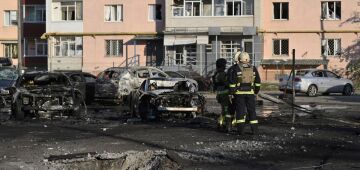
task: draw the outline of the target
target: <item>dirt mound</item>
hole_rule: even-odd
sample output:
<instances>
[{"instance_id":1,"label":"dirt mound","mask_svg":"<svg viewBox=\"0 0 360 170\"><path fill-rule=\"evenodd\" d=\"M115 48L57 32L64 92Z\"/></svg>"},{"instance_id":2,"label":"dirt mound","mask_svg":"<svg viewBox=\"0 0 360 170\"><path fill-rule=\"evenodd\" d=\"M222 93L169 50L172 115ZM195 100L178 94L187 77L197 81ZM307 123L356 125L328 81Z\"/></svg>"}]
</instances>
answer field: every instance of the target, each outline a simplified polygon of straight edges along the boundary
<instances>
[{"instance_id":1,"label":"dirt mound","mask_svg":"<svg viewBox=\"0 0 360 170\"><path fill-rule=\"evenodd\" d=\"M50 158L45 161L49 168L50 169L68 169L85 170L89 169L96 170L120 170L124 169L129 170L151 170L180 169L180 166L174 161L170 159L165 151L157 151L147 150L142 152L136 151L130 151L123 153L113 153L93 154L95 155L88 154L84 154L83 159L76 156L73 159L66 155L66 159L52 159L55 157Z\"/></svg>"}]
</instances>

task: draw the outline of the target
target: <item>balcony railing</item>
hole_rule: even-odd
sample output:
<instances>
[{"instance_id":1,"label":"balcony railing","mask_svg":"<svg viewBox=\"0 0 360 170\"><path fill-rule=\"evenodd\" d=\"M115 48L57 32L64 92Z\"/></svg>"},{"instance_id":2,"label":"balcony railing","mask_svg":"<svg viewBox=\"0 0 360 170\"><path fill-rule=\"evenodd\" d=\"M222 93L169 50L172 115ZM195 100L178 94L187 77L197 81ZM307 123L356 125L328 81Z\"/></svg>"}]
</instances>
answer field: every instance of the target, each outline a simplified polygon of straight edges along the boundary
<instances>
[{"instance_id":1,"label":"balcony railing","mask_svg":"<svg viewBox=\"0 0 360 170\"><path fill-rule=\"evenodd\" d=\"M165 33L207 33L209 28L210 27L166 27L165 29ZM220 28L221 32L226 32L230 33L239 32L243 32L243 27L227 26Z\"/></svg>"}]
</instances>

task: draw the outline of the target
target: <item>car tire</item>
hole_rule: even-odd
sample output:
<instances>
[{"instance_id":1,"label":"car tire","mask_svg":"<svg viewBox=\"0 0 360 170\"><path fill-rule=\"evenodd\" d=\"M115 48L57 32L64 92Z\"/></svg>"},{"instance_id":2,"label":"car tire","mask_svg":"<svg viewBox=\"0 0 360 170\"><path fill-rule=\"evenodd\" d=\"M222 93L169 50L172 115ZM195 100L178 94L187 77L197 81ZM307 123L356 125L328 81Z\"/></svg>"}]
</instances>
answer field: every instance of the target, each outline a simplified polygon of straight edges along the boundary
<instances>
[{"instance_id":1,"label":"car tire","mask_svg":"<svg viewBox=\"0 0 360 170\"><path fill-rule=\"evenodd\" d=\"M342 93L344 96L348 96L352 95L352 86L348 84L346 85L345 85Z\"/></svg>"},{"instance_id":2,"label":"car tire","mask_svg":"<svg viewBox=\"0 0 360 170\"><path fill-rule=\"evenodd\" d=\"M24 120L25 116L25 112L23 110L22 112L21 106L22 108L22 104L17 101L16 101L13 107L13 113L16 121L17 120Z\"/></svg>"},{"instance_id":3,"label":"car tire","mask_svg":"<svg viewBox=\"0 0 360 170\"><path fill-rule=\"evenodd\" d=\"M74 116L78 119L86 119L87 115L87 108L86 103L81 94L76 94L76 108L74 108L73 113Z\"/></svg>"},{"instance_id":4,"label":"car tire","mask_svg":"<svg viewBox=\"0 0 360 170\"><path fill-rule=\"evenodd\" d=\"M314 85L310 85L307 91L307 95L310 97L315 97L317 94L318 90L316 86Z\"/></svg>"}]
</instances>

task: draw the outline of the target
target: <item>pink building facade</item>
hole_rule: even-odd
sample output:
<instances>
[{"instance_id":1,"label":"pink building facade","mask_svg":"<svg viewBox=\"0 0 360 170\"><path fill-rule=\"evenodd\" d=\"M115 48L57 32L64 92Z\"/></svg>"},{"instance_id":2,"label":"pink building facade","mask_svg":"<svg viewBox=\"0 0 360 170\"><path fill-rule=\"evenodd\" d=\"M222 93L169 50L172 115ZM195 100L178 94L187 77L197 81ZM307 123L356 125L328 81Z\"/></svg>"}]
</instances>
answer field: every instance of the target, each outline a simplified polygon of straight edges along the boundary
<instances>
[{"instance_id":1,"label":"pink building facade","mask_svg":"<svg viewBox=\"0 0 360 170\"><path fill-rule=\"evenodd\" d=\"M83 43L84 41L83 71L91 72L95 74L109 67L116 66L154 66L159 66L163 55L163 43L161 33L164 29L165 13L165 0L147 0L143 1L123 0L100 0L95 3L84 2L84 33L93 34L90 36L84 36Z\"/></svg>"},{"instance_id":2,"label":"pink building facade","mask_svg":"<svg viewBox=\"0 0 360 170\"><path fill-rule=\"evenodd\" d=\"M318 0L303 0L299 1L279 0L266 0L264 3L262 26L258 32L263 34L264 40L263 61L259 68L261 75L263 81L274 82L284 74L288 74L290 70L290 66L292 59L292 49L295 49L296 61L297 68L326 68L340 74L346 74L346 66L350 60L346 59L353 56L347 52L359 45L360 33L360 2L357 0L326 1Z\"/></svg>"},{"instance_id":3,"label":"pink building facade","mask_svg":"<svg viewBox=\"0 0 360 170\"><path fill-rule=\"evenodd\" d=\"M17 2L16 0L11 0L9 1L0 1L0 53L0 57L7 57L12 58L13 64L17 66L18 50L18 44L17 36L18 38L17 19L17 11L18 7Z\"/></svg>"}]
</instances>

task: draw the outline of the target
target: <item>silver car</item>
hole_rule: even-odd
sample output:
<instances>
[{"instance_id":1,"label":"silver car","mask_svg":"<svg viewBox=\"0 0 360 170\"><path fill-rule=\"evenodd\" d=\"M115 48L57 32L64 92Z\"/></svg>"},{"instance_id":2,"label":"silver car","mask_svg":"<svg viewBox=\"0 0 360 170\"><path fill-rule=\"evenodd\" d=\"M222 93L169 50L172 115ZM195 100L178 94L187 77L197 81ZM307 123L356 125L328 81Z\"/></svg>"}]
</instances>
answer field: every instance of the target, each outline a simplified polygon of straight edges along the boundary
<instances>
[{"instance_id":1,"label":"silver car","mask_svg":"<svg viewBox=\"0 0 360 170\"><path fill-rule=\"evenodd\" d=\"M341 77L332 72L327 70L309 69L300 70L296 71L295 78L295 92L305 93L309 96L315 96L321 93L327 95L330 93L341 93L346 96L351 96L354 92L354 87L352 81ZM285 77L281 78L280 77L279 90L282 91L286 90L290 92L292 91L292 77Z\"/></svg>"}]
</instances>

